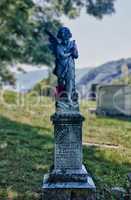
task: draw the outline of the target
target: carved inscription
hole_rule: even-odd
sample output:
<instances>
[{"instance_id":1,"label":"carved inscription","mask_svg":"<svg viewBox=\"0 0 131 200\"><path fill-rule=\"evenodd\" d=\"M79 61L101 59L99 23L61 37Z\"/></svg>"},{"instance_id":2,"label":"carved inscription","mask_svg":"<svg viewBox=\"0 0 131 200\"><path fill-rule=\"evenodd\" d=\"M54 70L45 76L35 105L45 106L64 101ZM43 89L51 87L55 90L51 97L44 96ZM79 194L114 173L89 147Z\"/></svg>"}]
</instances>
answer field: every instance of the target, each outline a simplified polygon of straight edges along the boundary
<instances>
[{"instance_id":1,"label":"carved inscription","mask_svg":"<svg viewBox=\"0 0 131 200\"><path fill-rule=\"evenodd\" d=\"M56 169L80 169L81 167L81 148L80 144L72 143L70 144L56 144L55 149L55 157Z\"/></svg>"},{"instance_id":2,"label":"carved inscription","mask_svg":"<svg viewBox=\"0 0 131 200\"><path fill-rule=\"evenodd\" d=\"M81 129L80 125L76 126L68 126L64 125L62 126L58 126L56 127L55 136L56 141L55 144L55 169L59 169L63 170L68 169L80 169L82 166L82 144L81 133Z\"/></svg>"}]
</instances>

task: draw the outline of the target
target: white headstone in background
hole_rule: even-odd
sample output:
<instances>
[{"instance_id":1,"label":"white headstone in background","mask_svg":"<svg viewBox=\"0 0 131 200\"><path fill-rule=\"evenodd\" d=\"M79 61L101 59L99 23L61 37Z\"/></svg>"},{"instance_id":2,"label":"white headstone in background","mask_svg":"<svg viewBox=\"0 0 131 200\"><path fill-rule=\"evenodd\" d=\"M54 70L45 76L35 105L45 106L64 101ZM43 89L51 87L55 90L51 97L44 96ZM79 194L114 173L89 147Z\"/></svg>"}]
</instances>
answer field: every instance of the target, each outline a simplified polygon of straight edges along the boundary
<instances>
[{"instance_id":1,"label":"white headstone in background","mask_svg":"<svg viewBox=\"0 0 131 200\"><path fill-rule=\"evenodd\" d=\"M109 84L111 85L104 85L98 86L97 91L97 114L117 116L118 115L131 116L131 86L123 85Z\"/></svg>"},{"instance_id":2,"label":"white headstone in background","mask_svg":"<svg viewBox=\"0 0 131 200\"><path fill-rule=\"evenodd\" d=\"M131 116L131 87L129 86L130 87L125 87L125 113L130 116Z\"/></svg>"}]
</instances>

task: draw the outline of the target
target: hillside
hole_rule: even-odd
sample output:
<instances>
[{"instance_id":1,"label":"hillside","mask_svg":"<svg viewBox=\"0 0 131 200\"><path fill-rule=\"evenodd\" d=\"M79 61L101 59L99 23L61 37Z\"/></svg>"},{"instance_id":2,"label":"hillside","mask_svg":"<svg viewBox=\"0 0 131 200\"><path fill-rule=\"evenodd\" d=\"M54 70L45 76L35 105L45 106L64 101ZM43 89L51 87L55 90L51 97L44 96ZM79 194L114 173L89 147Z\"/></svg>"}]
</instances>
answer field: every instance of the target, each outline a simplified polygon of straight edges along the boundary
<instances>
[{"instance_id":1,"label":"hillside","mask_svg":"<svg viewBox=\"0 0 131 200\"><path fill-rule=\"evenodd\" d=\"M79 82L83 77L84 75L88 73L91 69L92 68L86 67L84 68L76 68L76 83L80 83Z\"/></svg>"},{"instance_id":2,"label":"hillside","mask_svg":"<svg viewBox=\"0 0 131 200\"><path fill-rule=\"evenodd\" d=\"M122 68L124 65L127 65L129 70L129 73L131 73L131 58L127 58L129 59L122 59L115 61L109 62L95 68L90 69L89 71L82 76L80 80L77 84L77 87L80 92L82 87L86 88L85 89L83 94L82 95L83 97L88 96L87 93L89 93L91 89L92 84L98 84L111 83L115 80L117 80L123 77L123 73Z\"/></svg>"},{"instance_id":3,"label":"hillside","mask_svg":"<svg viewBox=\"0 0 131 200\"><path fill-rule=\"evenodd\" d=\"M120 79L122 76L122 66L126 64L127 64L129 69L129 74L131 71L131 58L127 59L121 59L117 61L112 61L96 67L91 68L91 67L80 68L76 68L76 82L78 90L81 92L81 87L85 87L84 93L82 95L83 97L89 93L91 88L92 84L109 83L113 82L112 81ZM42 67L32 66L24 64L19 64L19 65L12 68L11 69L14 74L14 76L16 80L16 84L13 86L9 85L5 85L4 88L5 89L13 91L21 92L25 93L33 89L38 84L43 80L47 79L49 75L49 72L47 67Z\"/></svg>"}]
</instances>

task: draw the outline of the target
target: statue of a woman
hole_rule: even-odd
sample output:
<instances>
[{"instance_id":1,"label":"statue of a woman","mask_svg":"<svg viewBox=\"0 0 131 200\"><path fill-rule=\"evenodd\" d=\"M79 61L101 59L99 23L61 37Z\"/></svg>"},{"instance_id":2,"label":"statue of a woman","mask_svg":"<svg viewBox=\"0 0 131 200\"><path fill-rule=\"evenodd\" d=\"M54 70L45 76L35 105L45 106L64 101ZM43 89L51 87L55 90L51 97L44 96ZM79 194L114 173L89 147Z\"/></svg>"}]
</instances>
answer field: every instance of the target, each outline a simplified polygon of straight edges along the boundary
<instances>
[{"instance_id":1,"label":"statue of a woman","mask_svg":"<svg viewBox=\"0 0 131 200\"><path fill-rule=\"evenodd\" d=\"M50 37L50 41L53 47L53 51L56 59L56 65L54 70L54 74L57 76L58 80L58 89L61 89L62 92L66 93L68 101L72 104L73 102L74 96L76 95L75 86L75 64L74 59L77 59L78 57L78 52L75 40L71 40L72 36L71 32L70 31L67 27L61 27L59 30L56 39L52 34L52 37Z\"/></svg>"}]
</instances>

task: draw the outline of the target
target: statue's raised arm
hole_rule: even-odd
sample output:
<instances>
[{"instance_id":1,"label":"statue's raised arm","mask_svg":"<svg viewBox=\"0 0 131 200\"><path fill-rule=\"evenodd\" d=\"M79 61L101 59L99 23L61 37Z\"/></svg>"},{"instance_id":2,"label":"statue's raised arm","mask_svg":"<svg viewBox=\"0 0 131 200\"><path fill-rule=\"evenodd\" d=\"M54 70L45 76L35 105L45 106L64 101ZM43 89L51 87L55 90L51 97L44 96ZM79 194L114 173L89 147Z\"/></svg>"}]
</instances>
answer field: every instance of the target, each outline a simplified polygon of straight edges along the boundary
<instances>
[{"instance_id":1,"label":"statue's raised arm","mask_svg":"<svg viewBox=\"0 0 131 200\"><path fill-rule=\"evenodd\" d=\"M59 42L58 38L53 35L49 30L45 29L45 33L49 36L50 48L55 56L56 52L57 45L59 44Z\"/></svg>"}]
</instances>

